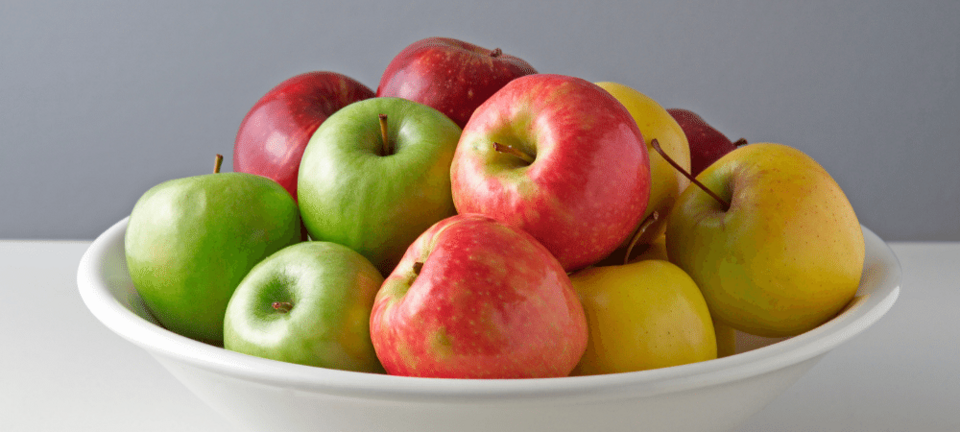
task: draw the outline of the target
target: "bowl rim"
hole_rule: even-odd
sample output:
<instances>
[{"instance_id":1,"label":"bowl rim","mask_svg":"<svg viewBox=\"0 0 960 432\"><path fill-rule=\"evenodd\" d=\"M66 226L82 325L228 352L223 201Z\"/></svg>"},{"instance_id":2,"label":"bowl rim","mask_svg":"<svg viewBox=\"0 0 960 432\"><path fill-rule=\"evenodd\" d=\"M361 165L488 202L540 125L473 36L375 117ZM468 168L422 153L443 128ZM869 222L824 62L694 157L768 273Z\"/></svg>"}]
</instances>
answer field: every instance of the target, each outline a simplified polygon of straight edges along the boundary
<instances>
[{"instance_id":1,"label":"bowl rim","mask_svg":"<svg viewBox=\"0 0 960 432\"><path fill-rule=\"evenodd\" d=\"M865 241L866 258L858 296L844 311L820 326L797 336L746 352L713 360L651 370L600 375L552 378L504 379L451 379L406 377L328 369L281 362L233 352L176 334L141 317L123 305L111 287L117 284L132 284L127 274L123 252L124 236L129 216L115 223L92 242L81 258L77 273L77 283L82 300L91 313L110 330L159 358L170 359L234 378L291 389L351 397L385 399L410 402L417 401L464 403L536 400L540 402L561 398L601 394L607 397L640 397L710 386L753 377L793 365L822 355L871 326L891 308L899 294L902 270L898 259L886 243L866 227L862 227Z\"/></svg>"}]
</instances>

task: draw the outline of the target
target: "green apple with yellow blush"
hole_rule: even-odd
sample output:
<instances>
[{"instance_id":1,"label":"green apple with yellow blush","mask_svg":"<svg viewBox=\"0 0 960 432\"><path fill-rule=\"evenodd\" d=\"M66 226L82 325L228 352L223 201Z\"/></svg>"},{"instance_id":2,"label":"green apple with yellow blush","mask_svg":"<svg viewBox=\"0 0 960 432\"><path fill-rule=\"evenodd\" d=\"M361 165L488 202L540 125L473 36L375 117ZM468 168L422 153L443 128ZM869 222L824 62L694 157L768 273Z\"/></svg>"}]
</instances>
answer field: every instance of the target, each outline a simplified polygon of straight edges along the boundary
<instances>
[{"instance_id":1,"label":"green apple with yellow blush","mask_svg":"<svg viewBox=\"0 0 960 432\"><path fill-rule=\"evenodd\" d=\"M811 157L795 148L776 143L756 143L736 148L707 167L680 196L667 224L666 245L669 258L687 272L699 286L715 318L740 331L764 337L782 337L796 335L816 327L833 317L853 298L859 286L865 255L863 234L854 209L841 188L829 173Z\"/></svg>"}]
</instances>

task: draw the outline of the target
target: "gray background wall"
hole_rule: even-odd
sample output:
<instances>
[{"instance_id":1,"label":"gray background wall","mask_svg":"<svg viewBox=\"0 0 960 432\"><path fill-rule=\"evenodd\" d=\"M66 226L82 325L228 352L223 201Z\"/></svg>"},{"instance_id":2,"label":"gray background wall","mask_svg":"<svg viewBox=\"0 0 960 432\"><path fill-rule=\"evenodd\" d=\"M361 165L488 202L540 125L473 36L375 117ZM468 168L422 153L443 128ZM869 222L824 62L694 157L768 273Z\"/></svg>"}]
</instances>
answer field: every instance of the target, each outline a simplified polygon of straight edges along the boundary
<instances>
[{"instance_id":1,"label":"gray background wall","mask_svg":"<svg viewBox=\"0 0 960 432\"><path fill-rule=\"evenodd\" d=\"M450 36L520 56L542 71L621 82L645 93L667 107L685 107L698 112L731 138L780 142L800 148L825 166L847 193L862 222L886 240L960 240L960 1L824 1L784 2L727 0L706 2L560 1L538 3L504 0L464 3L436 0L404 2L345 0L338 1L210 2L0 2L0 239L90 239L127 214L143 191L164 180L209 172L215 152L223 153L230 168L232 143L241 118L260 96L285 78L314 69L345 73L374 88L389 60L406 45L426 36Z\"/></svg>"}]
</instances>

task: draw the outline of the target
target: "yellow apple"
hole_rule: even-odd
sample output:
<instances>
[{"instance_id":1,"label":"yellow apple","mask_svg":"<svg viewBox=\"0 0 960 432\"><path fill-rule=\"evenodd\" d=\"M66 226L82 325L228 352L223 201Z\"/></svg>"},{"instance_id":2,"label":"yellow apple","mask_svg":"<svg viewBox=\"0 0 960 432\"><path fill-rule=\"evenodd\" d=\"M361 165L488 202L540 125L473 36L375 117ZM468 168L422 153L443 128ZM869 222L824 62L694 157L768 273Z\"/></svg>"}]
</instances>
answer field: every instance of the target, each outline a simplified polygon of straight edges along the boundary
<instances>
[{"instance_id":1,"label":"yellow apple","mask_svg":"<svg viewBox=\"0 0 960 432\"><path fill-rule=\"evenodd\" d=\"M647 228L636 244L647 244L664 233L666 217L670 212L677 198L689 184L689 180L675 169L657 152L651 146L651 140L656 139L665 153L686 170L690 170L691 159L688 141L681 127L665 108L646 95L625 85L611 82L598 82L596 84L607 91L625 107L638 125L648 150L650 164L651 182L650 198L642 221L655 211L659 212L660 219ZM625 244L620 248L623 252Z\"/></svg>"},{"instance_id":2,"label":"yellow apple","mask_svg":"<svg viewBox=\"0 0 960 432\"><path fill-rule=\"evenodd\" d=\"M736 353L736 330L722 322L712 319L715 332L717 351L717 358L725 357ZM637 248L644 248L639 254L633 252L634 257L630 259L630 262L635 262L647 260L668 260L665 236L663 234L647 245L641 245Z\"/></svg>"},{"instance_id":3,"label":"yellow apple","mask_svg":"<svg viewBox=\"0 0 960 432\"><path fill-rule=\"evenodd\" d=\"M723 204L693 184L680 197L668 221L666 245L670 260L685 270L700 288L715 318L740 331L766 337L792 336L809 330L830 319L852 299L859 285L865 255L863 234L853 208L841 188L822 166L801 151L781 144L757 143L737 148L706 168L696 179L727 203Z\"/></svg>"},{"instance_id":4,"label":"yellow apple","mask_svg":"<svg viewBox=\"0 0 960 432\"><path fill-rule=\"evenodd\" d=\"M619 266L591 267L571 275L571 281L581 300L587 317L589 333L588 346L573 374L588 375L645 370L691 363L716 358L717 348L713 324L704 298L691 278L677 266L662 260L648 260Z\"/></svg>"}]
</instances>

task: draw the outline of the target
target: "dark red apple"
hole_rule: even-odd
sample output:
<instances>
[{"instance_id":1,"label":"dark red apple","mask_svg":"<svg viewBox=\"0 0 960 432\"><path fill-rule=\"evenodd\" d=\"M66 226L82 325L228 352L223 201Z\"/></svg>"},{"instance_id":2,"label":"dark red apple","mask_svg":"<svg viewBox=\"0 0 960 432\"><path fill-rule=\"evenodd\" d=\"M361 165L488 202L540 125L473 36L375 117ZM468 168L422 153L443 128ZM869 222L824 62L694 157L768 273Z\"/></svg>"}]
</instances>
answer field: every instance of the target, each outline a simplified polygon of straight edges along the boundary
<instances>
[{"instance_id":1,"label":"dark red apple","mask_svg":"<svg viewBox=\"0 0 960 432\"><path fill-rule=\"evenodd\" d=\"M444 219L427 230L409 247L399 264L384 282L374 301L370 321L371 338L377 355L387 372L396 375L447 378L526 378L567 376L586 350L587 324L583 309L569 278L554 256L527 233L481 215L467 214Z\"/></svg>"},{"instance_id":2,"label":"dark red apple","mask_svg":"<svg viewBox=\"0 0 960 432\"><path fill-rule=\"evenodd\" d=\"M731 142L727 137L704 121L698 114L686 109L671 108L667 110L682 128L688 140L691 158L691 174L695 176L721 157L739 146L747 142L742 138L736 142Z\"/></svg>"},{"instance_id":3,"label":"dark red apple","mask_svg":"<svg viewBox=\"0 0 960 432\"><path fill-rule=\"evenodd\" d=\"M554 254L568 272L595 263L615 250L638 226L648 203L651 180L647 148L637 124L625 107L601 87L581 79L559 75L539 74L519 78L509 83L478 108L464 129L451 166L451 182L454 203L459 213L480 213L528 232Z\"/></svg>"},{"instance_id":4,"label":"dark red apple","mask_svg":"<svg viewBox=\"0 0 960 432\"><path fill-rule=\"evenodd\" d=\"M444 113L462 128L479 105L510 81L518 77L538 73L535 69L522 59L506 54L499 48L491 50L452 38L430 37L413 43L404 49L390 62L381 78L376 96L399 97L415 101L432 107Z\"/></svg>"},{"instance_id":5,"label":"dark red apple","mask_svg":"<svg viewBox=\"0 0 960 432\"><path fill-rule=\"evenodd\" d=\"M354 102L374 97L374 91L353 79L338 73L322 71L314 71L295 76L282 82L267 93L256 103L241 122L234 146L233 171L260 175L277 181L297 200L296 190L300 160L309 140L320 124L339 109Z\"/></svg>"}]
</instances>

